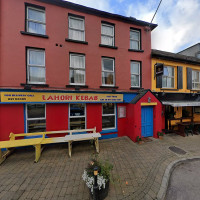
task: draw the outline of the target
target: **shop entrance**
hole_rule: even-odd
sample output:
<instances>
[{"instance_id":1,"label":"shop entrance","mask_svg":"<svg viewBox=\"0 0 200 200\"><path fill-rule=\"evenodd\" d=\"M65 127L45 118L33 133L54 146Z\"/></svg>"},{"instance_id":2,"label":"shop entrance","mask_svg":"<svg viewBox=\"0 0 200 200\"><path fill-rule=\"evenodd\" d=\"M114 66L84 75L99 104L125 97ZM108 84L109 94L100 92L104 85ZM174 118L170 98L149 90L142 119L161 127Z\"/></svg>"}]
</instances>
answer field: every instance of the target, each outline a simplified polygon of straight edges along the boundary
<instances>
[{"instance_id":1,"label":"shop entrance","mask_svg":"<svg viewBox=\"0 0 200 200\"><path fill-rule=\"evenodd\" d=\"M151 106L143 106L141 109L141 119L142 133L142 137L153 137L153 107Z\"/></svg>"}]
</instances>

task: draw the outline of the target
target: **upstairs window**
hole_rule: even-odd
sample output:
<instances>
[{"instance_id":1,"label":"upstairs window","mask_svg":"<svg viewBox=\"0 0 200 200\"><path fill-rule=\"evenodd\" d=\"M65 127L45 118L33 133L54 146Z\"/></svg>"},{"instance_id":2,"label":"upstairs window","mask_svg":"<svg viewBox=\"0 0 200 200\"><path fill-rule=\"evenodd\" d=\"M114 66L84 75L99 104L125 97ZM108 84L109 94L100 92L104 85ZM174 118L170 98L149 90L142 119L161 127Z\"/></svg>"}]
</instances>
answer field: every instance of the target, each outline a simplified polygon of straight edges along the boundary
<instances>
[{"instance_id":1,"label":"upstairs window","mask_svg":"<svg viewBox=\"0 0 200 200\"><path fill-rule=\"evenodd\" d=\"M84 85L85 83L85 55L79 54L70 54L70 84L75 85Z\"/></svg>"},{"instance_id":2,"label":"upstairs window","mask_svg":"<svg viewBox=\"0 0 200 200\"><path fill-rule=\"evenodd\" d=\"M110 46L114 46L114 26L112 25L106 24L102 24L101 27L101 44Z\"/></svg>"},{"instance_id":3,"label":"upstairs window","mask_svg":"<svg viewBox=\"0 0 200 200\"><path fill-rule=\"evenodd\" d=\"M44 50L36 49L27 49L27 82L30 84L44 84L46 80L45 73L45 52Z\"/></svg>"},{"instance_id":4,"label":"upstairs window","mask_svg":"<svg viewBox=\"0 0 200 200\"><path fill-rule=\"evenodd\" d=\"M26 113L27 119L26 121L27 133L40 132L45 132L46 130L46 108L45 104L27 104L26 107Z\"/></svg>"},{"instance_id":5,"label":"upstairs window","mask_svg":"<svg viewBox=\"0 0 200 200\"><path fill-rule=\"evenodd\" d=\"M69 16L68 21L69 19L69 39L81 41L85 41L85 25L84 18L79 17Z\"/></svg>"},{"instance_id":6,"label":"upstairs window","mask_svg":"<svg viewBox=\"0 0 200 200\"><path fill-rule=\"evenodd\" d=\"M198 71L192 70L192 89L195 89L200 90L200 71Z\"/></svg>"},{"instance_id":7,"label":"upstairs window","mask_svg":"<svg viewBox=\"0 0 200 200\"><path fill-rule=\"evenodd\" d=\"M115 72L114 59L110 58L102 58L102 85L105 86L114 86L115 84Z\"/></svg>"},{"instance_id":8,"label":"upstairs window","mask_svg":"<svg viewBox=\"0 0 200 200\"><path fill-rule=\"evenodd\" d=\"M41 9L39 9L32 7L27 7L26 14L26 31L32 33L40 34L45 35L46 33L46 23L45 10Z\"/></svg>"},{"instance_id":9,"label":"upstairs window","mask_svg":"<svg viewBox=\"0 0 200 200\"><path fill-rule=\"evenodd\" d=\"M140 62L131 61L131 87L140 87Z\"/></svg>"},{"instance_id":10,"label":"upstairs window","mask_svg":"<svg viewBox=\"0 0 200 200\"><path fill-rule=\"evenodd\" d=\"M141 49L140 45L141 47L140 35L140 31L136 30L130 30L130 49L135 50L139 50Z\"/></svg>"},{"instance_id":11,"label":"upstairs window","mask_svg":"<svg viewBox=\"0 0 200 200\"><path fill-rule=\"evenodd\" d=\"M162 88L174 88L174 67L166 66L164 66L164 70L162 78Z\"/></svg>"}]
</instances>

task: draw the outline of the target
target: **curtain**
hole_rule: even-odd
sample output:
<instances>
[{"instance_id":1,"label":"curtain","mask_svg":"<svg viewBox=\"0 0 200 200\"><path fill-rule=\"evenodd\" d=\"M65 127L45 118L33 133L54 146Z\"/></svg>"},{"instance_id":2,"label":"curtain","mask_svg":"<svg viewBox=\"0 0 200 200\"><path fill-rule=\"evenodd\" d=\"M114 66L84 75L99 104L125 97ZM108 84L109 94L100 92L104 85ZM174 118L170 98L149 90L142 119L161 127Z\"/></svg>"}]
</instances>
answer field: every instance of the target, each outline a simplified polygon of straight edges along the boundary
<instances>
[{"instance_id":1,"label":"curtain","mask_svg":"<svg viewBox=\"0 0 200 200\"><path fill-rule=\"evenodd\" d=\"M30 66L29 69L29 81L32 82L38 82L45 83L45 68L43 67L34 67Z\"/></svg>"},{"instance_id":2,"label":"curtain","mask_svg":"<svg viewBox=\"0 0 200 200\"><path fill-rule=\"evenodd\" d=\"M140 42L131 40L130 43L130 49L134 49L139 50L139 43Z\"/></svg>"},{"instance_id":3,"label":"curtain","mask_svg":"<svg viewBox=\"0 0 200 200\"><path fill-rule=\"evenodd\" d=\"M139 75L131 75L131 86L135 86L138 87L139 85Z\"/></svg>"},{"instance_id":4,"label":"curtain","mask_svg":"<svg viewBox=\"0 0 200 200\"><path fill-rule=\"evenodd\" d=\"M113 37L105 36L101 36L101 44L112 46L114 46L114 38Z\"/></svg>"},{"instance_id":5,"label":"curtain","mask_svg":"<svg viewBox=\"0 0 200 200\"><path fill-rule=\"evenodd\" d=\"M36 33L45 35L46 33L46 25L30 21L28 23L28 30L27 31L32 33Z\"/></svg>"},{"instance_id":6,"label":"curtain","mask_svg":"<svg viewBox=\"0 0 200 200\"><path fill-rule=\"evenodd\" d=\"M84 31L81 31L69 29L69 39L77 40L82 41L84 41Z\"/></svg>"},{"instance_id":7,"label":"curtain","mask_svg":"<svg viewBox=\"0 0 200 200\"><path fill-rule=\"evenodd\" d=\"M45 53L46 52L42 51L29 50L29 59L28 64L31 65L36 65L45 66Z\"/></svg>"},{"instance_id":8,"label":"curtain","mask_svg":"<svg viewBox=\"0 0 200 200\"><path fill-rule=\"evenodd\" d=\"M131 74L139 74L140 73L139 68L139 63L131 62Z\"/></svg>"},{"instance_id":9,"label":"curtain","mask_svg":"<svg viewBox=\"0 0 200 200\"><path fill-rule=\"evenodd\" d=\"M70 67L73 68L83 68L84 70L85 66L84 63L85 61L84 56L71 55L70 58Z\"/></svg>"},{"instance_id":10,"label":"curtain","mask_svg":"<svg viewBox=\"0 0 200 200\"><path fill-rule=\"evenodd\" d=\"M70 81L71 83L84 84L85 80L85 71L81 70L75 70L71 69L70 72Z\"/></svg>"},{"instance_id":11,"label":"curtain","mask_svg":"<svg viewBox=\"0 0 200 200\"><path fill-rule=\"evenodd\" d=\"M28 8L28 19L31 20L37 21L40 22L45 23L45 12L40 11L30 8Z\"/></svg>"},{"instance_id":12,"label":"curtain","mask_svg":"<svg viewBox=\"0 0 200 200\"><path fill-rule=\"evenodd\" d=\"M109 26L102 25L102 33L103 35L114 36L114 28Z\"/></svg>"}]
</instances>

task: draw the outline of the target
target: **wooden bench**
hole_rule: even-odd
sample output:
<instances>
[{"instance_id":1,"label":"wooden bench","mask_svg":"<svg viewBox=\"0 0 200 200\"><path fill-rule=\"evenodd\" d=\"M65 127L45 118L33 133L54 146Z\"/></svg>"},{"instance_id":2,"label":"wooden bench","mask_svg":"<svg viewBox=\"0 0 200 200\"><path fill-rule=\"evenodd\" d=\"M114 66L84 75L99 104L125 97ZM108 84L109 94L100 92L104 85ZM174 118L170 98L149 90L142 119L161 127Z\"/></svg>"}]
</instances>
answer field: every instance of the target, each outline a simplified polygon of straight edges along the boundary
<instances>
[{"instance_id":1,"label":"wooden bench","mask_svg":"<svg viewBox=\"0 0 200 200\"><path fill-rule=\"evenodd\" d=\"M71 158L72 146L72 142L75 141L90 140L94 140L95 142L96 151L99 153L99 147L98 138L102 136L101 135L100 133L96 133L96 127L92 129L72 130L52 131L46 132L30 133L26 133L18 134L10 133L10 140L8 141L4 141L0 142L0 164L2 163L11 152L10 148L20 147L27 146L34 146L35 148L35 162L38 162L39 158L40 158L42 149L41 150L41 145L46 144L60 143L64 143L68 142L68 147L69 155ZM51 135L53 134L65 134L65 136L63 137L54 137L46 138L47 135ZM31 136L31 137L36 136L41 136L41 138L29 138L16 140L17 137L24 137ZM2 149L5 148L9 150L7 151L3 156L1 148ZM92 132L93 133L88 133L88 132ZM78 134L81 133L83 134Z\"/></svg>"}]
</instances>

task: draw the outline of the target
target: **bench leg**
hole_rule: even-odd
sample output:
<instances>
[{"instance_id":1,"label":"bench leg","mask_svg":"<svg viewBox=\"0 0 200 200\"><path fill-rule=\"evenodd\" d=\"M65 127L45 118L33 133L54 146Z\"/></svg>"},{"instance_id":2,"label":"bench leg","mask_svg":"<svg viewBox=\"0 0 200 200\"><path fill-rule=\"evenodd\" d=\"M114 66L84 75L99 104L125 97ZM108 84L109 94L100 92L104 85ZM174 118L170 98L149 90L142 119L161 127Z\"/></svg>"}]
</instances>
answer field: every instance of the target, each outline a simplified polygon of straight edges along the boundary
<instances>
[{"instance_id":1,"label":"bench leg","mask_svg":"<svg viewBox=\"0 0 200 200\"><path fill-rule=\"evenodd\" d=\"M97 153L99 153L99 142L97 137L95 140L95 145Z\"/></svg>"},{"instance_id":2,"label":"bench leg","mask_svg":"<svg viewBox=\"0 0 200 200\"><path fill-rule=\"evenodd\" d=\"M69 156L71 159L72 147L72 142L70 141L69 140L68 145Z\"/></svg>"},{"instance_id":3,"label":"bench leg","mask_svg":"<svg viewBox=\"0 0 200 200\"><path fill-rule=\"evenodd\" d=\"M0 151L0 164L4 161L6 157L3 157L3 154L1 148Z\"/></svg>"},{"instance_id":4,"label":"bench leg","mask_svg":"<svg viewBox=\"0 0 200 200\"><path fill-rule=\"evenodd\" d=\"M35 161L33 162L38 162L39 159L41 155L41 144L37 144L36 146L35 144Z\"/></svg>"}]
</instances>

